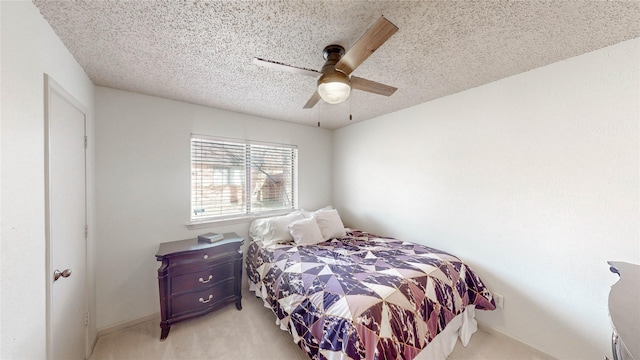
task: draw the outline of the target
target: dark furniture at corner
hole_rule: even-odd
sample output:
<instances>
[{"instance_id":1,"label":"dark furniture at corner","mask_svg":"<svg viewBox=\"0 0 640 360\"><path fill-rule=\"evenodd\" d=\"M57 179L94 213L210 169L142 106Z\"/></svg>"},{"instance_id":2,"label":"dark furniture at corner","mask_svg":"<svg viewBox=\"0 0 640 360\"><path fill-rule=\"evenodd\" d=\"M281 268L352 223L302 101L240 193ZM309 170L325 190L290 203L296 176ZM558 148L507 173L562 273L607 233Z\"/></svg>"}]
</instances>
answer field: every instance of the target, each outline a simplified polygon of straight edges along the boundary
<instances>
[{"instance_id":1,"label":"dark furniture at corner","mask_svg":"<svg viewBox=\"0 0 640 360\"><path fill-rule=\"evenodd\" d=\"M609 294L609 312L613 326L612 345L613 356L615 360L640 360L640 266L631 263L609 261L610 270L620 276L620 280L613 285Z\"/></svg>"},{"instance_id":2,"label":"dark furniture at corner","mask_svg":"<svg viewBox=\"0 0 640 360\"><path fill-rule=\"evenodd\" d=\"M156 257L162 264L158 270L158 276L161 318L161 340L166 339L172 324L208 313L230 303L235 303L238 310L242 309L241 300L242 256L242 247L244 239L233 233L224 233L224 239L213 243L200 242L196 239L168 242L160 244Z\"/></svg>"}]
</instances>

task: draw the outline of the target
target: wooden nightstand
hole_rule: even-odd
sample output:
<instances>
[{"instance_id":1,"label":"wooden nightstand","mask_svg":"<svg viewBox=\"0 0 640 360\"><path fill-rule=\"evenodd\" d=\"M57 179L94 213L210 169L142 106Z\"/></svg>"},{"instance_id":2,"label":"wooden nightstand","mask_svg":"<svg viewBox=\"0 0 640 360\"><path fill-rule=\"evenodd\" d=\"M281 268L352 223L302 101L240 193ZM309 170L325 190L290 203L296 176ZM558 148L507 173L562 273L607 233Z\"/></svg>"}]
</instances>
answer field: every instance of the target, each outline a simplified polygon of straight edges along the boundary
<instances>
[{"instance_id":1,"label":"wooden nightstand","mask_svg":"<svg viewBox=\"0 0 640 360\"><path fill-rule=\"evenodd\" d=\"M158 276L161 317L161 341L167 337L172 324L208 313L230 303L235 303L238 310L242 309L241 300L242 256L242 245L245 240L234 233L224 233L224 239L213 243L200 242L196 239L168 242L160 244L156 257L162 264L158 270Z\"/></svg>"}]
</instances>

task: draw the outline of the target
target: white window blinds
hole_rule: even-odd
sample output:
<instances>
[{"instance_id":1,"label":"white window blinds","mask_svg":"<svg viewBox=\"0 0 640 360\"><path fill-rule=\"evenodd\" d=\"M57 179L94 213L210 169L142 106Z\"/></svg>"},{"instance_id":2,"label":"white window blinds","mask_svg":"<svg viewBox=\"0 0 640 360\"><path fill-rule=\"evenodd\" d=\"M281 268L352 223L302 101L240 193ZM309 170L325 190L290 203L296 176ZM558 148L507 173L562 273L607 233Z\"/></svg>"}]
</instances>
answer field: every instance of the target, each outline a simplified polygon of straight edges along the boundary
<instances>
[{"instance_id":1,"label":"white window blinds","mask_svg":"<svg viewBox=\"0 0 640 360\"><path fill-rule=\"evenodd\" d=\"M288 145L257 143L192 135L191 142L191 222L197 222L258 214L271 211L295 209L297 200L297 147Z\"/></svg>"}]
</instances>

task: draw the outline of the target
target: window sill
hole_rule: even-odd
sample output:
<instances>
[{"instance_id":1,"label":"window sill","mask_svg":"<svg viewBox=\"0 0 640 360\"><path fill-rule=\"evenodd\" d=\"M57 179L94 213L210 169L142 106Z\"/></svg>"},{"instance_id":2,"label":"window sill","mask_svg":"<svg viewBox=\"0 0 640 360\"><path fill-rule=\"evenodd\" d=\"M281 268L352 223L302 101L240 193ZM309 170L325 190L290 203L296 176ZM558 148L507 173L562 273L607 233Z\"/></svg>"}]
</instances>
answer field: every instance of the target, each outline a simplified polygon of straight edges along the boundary
<instances>
[{"instance_id":1,"label":"window sill","mask_svg":"<svg viewBox=\"0 0 640 360\"><path fill-rule=\"evenodd\" d=\"M187 223L186 226L189 230L193 230L216 227L230 225L240 224L245 223L249 223L256 219L274 216L285 215L290 213L295 210L288 209L290 210L276 211L266 213L262 213L258 215L237 217L238 218L228 218L216 220L207 220L196 222Z\"/></svg>"}]
</instances>

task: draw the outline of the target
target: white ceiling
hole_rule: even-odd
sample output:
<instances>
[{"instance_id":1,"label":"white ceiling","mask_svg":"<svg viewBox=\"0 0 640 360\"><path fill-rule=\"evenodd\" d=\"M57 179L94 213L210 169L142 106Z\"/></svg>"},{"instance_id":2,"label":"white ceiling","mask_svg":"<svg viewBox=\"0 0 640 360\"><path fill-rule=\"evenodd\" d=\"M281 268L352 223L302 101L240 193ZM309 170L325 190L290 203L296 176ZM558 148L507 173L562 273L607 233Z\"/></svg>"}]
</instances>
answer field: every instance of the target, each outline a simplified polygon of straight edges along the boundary
<instances>
[{"instance_id":1,"label":"white ceiling","mask_svg":"<svg viewBox=\"0 0 640 360\"><path fill-rule=\"evenodd\" d=\"M95 84L145 94L296 123L332 129L369 119L640 36L640 1L396 1L304 1L296 0L274 1L65 1L33 0L36 6ZM337 43L349 49L382 14L400 29L355 71L354 75L397 87L398 91L389 97L355 91L345 103L330 106L321 101L312 109L301 108L315 91L315 78L258 67L252 63L253 56L300 67L320 70L323 64L322 51L326 45Z\"/></svg>"}]
</instances>

